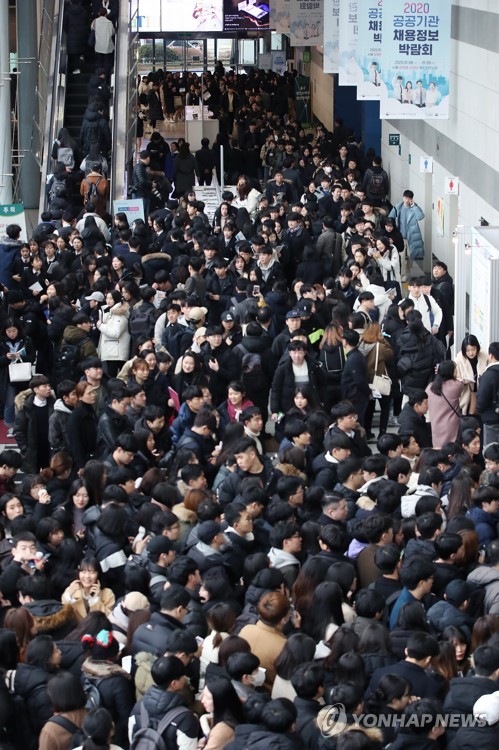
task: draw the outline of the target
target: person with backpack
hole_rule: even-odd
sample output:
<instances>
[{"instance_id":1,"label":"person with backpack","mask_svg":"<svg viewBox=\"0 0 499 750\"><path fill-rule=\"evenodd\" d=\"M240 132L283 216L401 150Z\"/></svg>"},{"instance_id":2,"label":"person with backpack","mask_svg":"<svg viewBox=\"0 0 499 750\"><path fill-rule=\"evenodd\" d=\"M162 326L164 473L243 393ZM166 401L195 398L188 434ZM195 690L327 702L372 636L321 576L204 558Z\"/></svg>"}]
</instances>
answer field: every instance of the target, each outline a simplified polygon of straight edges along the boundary
<instances>
[{"instance_id":1,"label":"person with backpack","mask_svg":"<svg viewBox=\"0 0 499 750\"><path fill-rule=\"evenodd\" d=\"M374 207L379 207L386 203L386 198L389 193L389 180L387 172L382 168L382 158L377 155L373 157L371 168L367 169L364 175L363 188L367 198L371 201Z\"/></svg>"},{"instance_id":2,"label":"person with backpack","mask_svg":"<svg viewBox=\"0 0 499 750\"><path fill-rule=\"evenodd\" d=\"M94 708L102 707L108 709L115 720L115 729L114 738L118 744L127 747L127 732L128 720L135 700L133 682L129 673L121 667L119 655L120 651L119 643L110 630L101 629L95 637L90 634L86 634L80 639L87 656L81 667L83 688L87 694L87 706L93 704Z\"/></svg>"},{"instance_id":3,"label":"person with backpack","mask_svg":"<svg viewBox=\"0 0 499 750\"><path fill-rule=\"evenodd\" d=\"M422 279L418 277L411 277L408 283L409 292L408 299L414 303L414 309L421 314L424 327L433 334L437 334L442 323L443 313L441 308L433 297L423 293L421 288L422 286Z\"/></svg>"},{"instance_id":4,"label":"person with backpack","mask_svg":"<svg viewBox=\"0 0 499 750\"><path fill-rule=\"evenodd\" d=\"M98 214L101 218L105 218L107 213L106 208L106 202L109 192L109 183L102 173L102 165L100 161L94 161L91 166L91 171L82 179L80 187L80 194L83 199L83 204L86 208L91 201L93 207L93 211Z\"/></svg>"},{"instance_id":5,"label":"person with backpack","mask_svg":"<svg viewBox=\"0 0 499 750\"><path fill-rule=\"evenodd\" d=\"M97 351L95 345L90 337L91 323L90 319L85 313L77 312L73 317L70 325L66 326L59 349L56 349L54 353L54 364L53 368L54 378L56 382L67 379L71 379L77 381L82 374L77 365L88 357L97 357Z\"/></svg>"},{"instance_id":6,"label":"person with backpack","mask_svg":"<svg viewBox=\"0 0 499 750\"><path fill-rule=\"evenodd\" d=\"M71 136L67 128L63 127L59 131L58 135L53 145L51 155L55 161L63 164L67 170L73 170L77 161L79 160L79 155L77 143Z\"/></svg>"},{"instance_id":7,"label":"person with backpack","mask_svg":"<svg viewBox=\"0 0 499 750\"><path fill-rule=\"evenodd\" d=\"M129 320L129 330L132 341L132 348L134 348L139 337L145 335L151 338L154 336L154 332L156 316L156 309L154 305L154 301L156 290L150 286L145 286L140 289L140 293L141 301L133 307Z\"/></svg>"},{"instance_id":8,"label":"person with backpack","mask_svg":"<svg viewBox=\"0 0 499 750\"><path fill-rule=\"evenodd\" d=\"M130 750L159 750L164 747L170 750L196 750L199 736L199 721L195 714L187 707L180 694L186 683L186 668L182 661L175 656L163 656L155 661L151 669L151 675L154 683L146 692L143 699L137 702L133 708L129 726Z\"/></svg>"},{"instance_id":9,"label":"person with backpack","mask_svg":"<svg viewBox=\"0 0 499 750\"><path fill-rule=\"evenodd\" d=\"M82 736L82 727L87 714L86 705L87 697L80 681L76 675L69 672L61 672L52 677L47 684L47 693L53 709L53 716L43 725L39 739L38 750L71 750L78 738Z\"/></svg>"}]
</instances>

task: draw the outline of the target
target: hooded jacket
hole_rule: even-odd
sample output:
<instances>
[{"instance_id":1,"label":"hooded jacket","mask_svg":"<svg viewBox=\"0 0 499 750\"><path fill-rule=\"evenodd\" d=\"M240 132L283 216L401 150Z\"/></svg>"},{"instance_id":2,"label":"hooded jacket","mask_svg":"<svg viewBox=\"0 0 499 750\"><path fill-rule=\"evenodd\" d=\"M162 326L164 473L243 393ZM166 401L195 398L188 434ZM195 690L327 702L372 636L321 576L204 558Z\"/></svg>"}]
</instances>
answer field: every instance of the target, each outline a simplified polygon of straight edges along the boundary
<instances>
[{"instance_id":1,"label":"hooded jacket","mask_svg":"<svg viewBox=\"0 0 499 750\"><path fill-rule=\"evenodd\" d=\"M123 362L127 360L130 352L130 334L128 328L128 320L130 313L128 305L124 303L117 303L101 313L100 338L98 348L98 355L102 360L121 361Z\"/></svg>"},{"instance_id":2,"label":"hooded jacket","mask_svg":"<svg viewBox=\"0 0 499 750\"><path fill-rule=\"evenodd\" d=\"M276 492L276 486L278 479L283 475L280 471L274 468L270 460L267 456L260 456L259 460L263 464L263 469L262 473L258 475L245 472L238 468L228 476L221 486L218 499L222 506L224 506L233 501L236 496L239 492L239 489L242 479L246 477L258 477L262 482L263 488L267 494L271 495Z\"/></svg>"},{"instance_id":3,"label":"hooded jacket","mask_svg":"<svg viewBox=\"0 0 499 750\"><path fill-rule=\"evenodd\" d=\"M402 392L406 395L410 396L418 390L425 390L434 372L435 368L445 357L445 350L442 344L427 331L421 343L408 327L407 327L399 336L399 357L397 365L398 373L401 380Z\"/></svg>"},{"instance_id":4,"label":"hooded jacket","mask_svg":"<svg viewBox=\"0 0 499 750\"><path fill-rule=\"evenodd\" d=\"M141 718L141 704L143 704L148 713L150 725L156 726L168 711L174 708L185 706L186 710L175 720L175 724L170 724L164 732L163 737L167 748L182 748L182 750L196 750L199 728L199 723L197 718L186 706L181 696L173 691L163 690L154 685L146 691L143 700L135 704L131 713L129 723L129 729L130 737L133 738L137 731L142 727Z\"/></svg>"},{"instance_id":5,"label":"hooded jacket","mask_svg":"<svg viewBox=\"0 0 499 750\"><path fill-rule=\"evenodd\" d=\"M485 588L484 610L486 614L490 614L499 615L499 568L482 565L475 568L467 577L467 581L471 583Z\"/></svg>"},{"instance_id":6,"label":"hooded jacket","mask_svg":"<svg viewBox=\"0 0 499 750\"><path fill-rule=\"evenodd\" d=\"M495 692L498 686L496 681L490 679L484 676L470 675L451 679L449 689L443 705L446 716L462 716L467 719L472 713L474 704L481 696ZM446 735L448 740L455 736L457 729L452 722L448 722Z\"/></svg>"},{"instance_id":7,"label":"hooded jacket","mask_svg":"<svg viewBox=\"0 0 499 750\"><path fill-rule=\"evenodd\" d=\"M499 518L498 514L489 513L485 512L481 507L474 506L466 512L466 518L471 519L475 526L475 530L478 535L480 545L487 545L497 537L497 533L496 529Z\"/></svg>"},{"instance_id":8,"label":"hooded jacket","mask_svg":"<svg viewBox=\"0 0 499 750\"><path fill-rule=\"evenodd\" d=\"M79 362L89 357L97 357L97 352L95 346L87 332L75 325L69 325L64 329L63 338L63 343L79 346Z\"/></svg>"},{"instance_id":9,"label":"hooded jacket","mask_svg":"<svg viewBox=\"0 0 499 750\"><path fill-rule=\"evenodd\" d=\"M52 454L62 451L71 453L67 431L69 415L73 412L61 399L57 399L54 404L54 410L49 420L49 441Z\"/></svg>"},{"instance_id":10,"label":"hooded jacket","mask_svg":"<svg viewBox=\"0 0 499 750\"><path fill-rule=\"evenodd\" d=\"M300 567L300 562L294 555L278 548L272 547L268 554L271 566L281 571L284 577L287 586L290 590L298 575Z\"/></svg>"},{"instance_id":11,"label":"hooded jacket","mask_svg":"<svg viewBox=\"0 0 499 750\"><path fill-rule=\"evenodd\" d=\"M76 624L76 619L72 607L67 604L62 604L55 600L40 600L27 603L23 605L30 612L34 619L39 634L46 634L52 636L55 640L63 638L73 630Z\"/></svg>"},{"instance_id":12,"label":"hooded jacket","mask_svg":"<svg viewBox=\"0 0 499 750\"><path fill-rule=\"evenodd\" d=\"M103 707L107 709L111 714L115 723L114 741L122 747L127 746L127 733L128 721L135 699L133 684L130 675L117 664L107 661L97 661L88 657L82 664L82 674L87 676L96 686L101 697Z\"/></svg>"}]
</instances>

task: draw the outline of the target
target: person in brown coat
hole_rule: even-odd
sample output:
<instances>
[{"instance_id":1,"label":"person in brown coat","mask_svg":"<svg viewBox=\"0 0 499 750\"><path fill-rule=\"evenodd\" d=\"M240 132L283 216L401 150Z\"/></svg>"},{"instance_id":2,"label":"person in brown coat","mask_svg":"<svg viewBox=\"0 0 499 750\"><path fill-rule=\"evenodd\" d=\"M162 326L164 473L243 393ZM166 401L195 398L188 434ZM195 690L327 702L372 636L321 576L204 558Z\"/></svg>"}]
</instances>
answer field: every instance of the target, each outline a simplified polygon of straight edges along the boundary
<instances>
[{"instance_id":1,"label":"person in brown coat","mask_svg":"<svg viewBox=\"0 0 499 750\"><path fill-rule=\"evenodd\" d=\"M39 739L38 750L71 750L74 733L81 729L87 711L85 707L86 696L78 676L68 672L60 672L50 679L47 685L47 693L51 701L54 714L42 728Z\"/></svg>"},{"instance_id":2,"label":"person in brown coat","mask_svg":"<svg viewBox=\"0 0 499 750\"><path fill-rule=\"evenodd\" d=\"M280 592L272 591L265 594L260 598L257 607L259 618L256 624L246 625L238 634L248 642L251 648L251 652L259 658L261 667L266 670L264 688L270 693L276 676L275 667L275 662L286 642L286 637L281 632L289 620L290 605L288 598Z\"/></svg>"},{"instance_id":3,"label":"person in brown coat","mask_svg":"<svg viewBox=\"0 0 499 750\"><path fill-rule=\"evenodd\" d=\"M380 325L374 322L368 325L362 334L359 349L366 358L369 383L372 383L375 375L381 376L387 374L387 363L391 362L394 356L392 348L381 333ZM369 437L372 437L371 427L377 399L380 403L380 434L387 432L390 403L390 395L385 395L378 399L371 398L366 411L364 422L364 426Z\"/></svg>"},{"instance_id":4,"label":"person in brown coat","mask_svg":"<svg viewBox=\"0 0 499 750\"><path fill-rule=\"evenodd\" d=\"M102 166L101 162L93 162L91 166L91 170L86 177L83 178L80 185L80 193L83 199L83 204L85 207L92 201L93 211L98 214L101 218L105 219L107 215L106 202L109 191L109 184L106 178L102 174Z\"/></svg>"}]
</instances>

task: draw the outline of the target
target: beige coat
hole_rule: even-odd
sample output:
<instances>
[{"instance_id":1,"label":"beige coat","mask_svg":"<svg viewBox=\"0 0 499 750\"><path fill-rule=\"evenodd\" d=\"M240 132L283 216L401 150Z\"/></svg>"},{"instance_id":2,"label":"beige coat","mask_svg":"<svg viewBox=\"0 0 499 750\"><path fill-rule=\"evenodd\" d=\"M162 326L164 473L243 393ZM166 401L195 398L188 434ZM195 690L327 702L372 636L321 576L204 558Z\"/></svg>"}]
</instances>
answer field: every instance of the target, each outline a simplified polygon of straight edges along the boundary
<instances>
[{"instance_id":1,"label":"beige coat","mask_svg":"<svg viewBox=\"0 0 499 750\"><path fill-rule=\"evenodd\" d=\"M76 591L72 597L69 595L69 587L63 592L62 599L63 604L71 604L78 622L84 619L89 611L99 611L104 612L107 616L111 613L115 605L115 596L112 590L107 588L101 589L99 596L96 600L85 600L83 596L83 591L81 588Z\"/></svg>"},{"instance_id":2,"label":"beige coat","mask_svg":"<svg viewBox=\"0 0 499 750\"><path fill-rule=\"evenodd\" d=\"M265 624L260 620L255 624L246 625L239 634L241 638L243 638L249 643L252 653L259 658L261 667L266 668L266 674L264 686L267 691L271 691L276 674L274 665L286 642L286 638L280 631L273 627Z\"/></svg>"},{"instance_id":3,"label":"beige coat","mask_svg":"<svg viewBox=\"0 0 499 750\"><path fill-rule=\"evenodd\" d=\"M464 382L465 386L461 395L459 404L463 415L472 415L476 413L476 397L477 385L471 365L467 357L463 356L462 352L458 352L454 360L457 368L457 378ZM487 354L481 351L478 355L477 360L477 373L478 379L482 375L486 368L488 363Z\"/></svg>"}]
</instances>

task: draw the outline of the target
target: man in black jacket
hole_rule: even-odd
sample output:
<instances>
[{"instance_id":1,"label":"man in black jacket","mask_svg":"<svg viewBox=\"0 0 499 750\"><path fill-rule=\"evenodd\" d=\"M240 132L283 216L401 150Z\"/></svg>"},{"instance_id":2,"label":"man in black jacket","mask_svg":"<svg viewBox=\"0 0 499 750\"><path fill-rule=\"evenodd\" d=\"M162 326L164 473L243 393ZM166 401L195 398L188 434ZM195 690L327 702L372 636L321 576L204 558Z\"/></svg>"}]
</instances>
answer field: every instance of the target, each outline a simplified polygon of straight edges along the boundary
<instances>
[{"instance_id":1,"label":"man in black jacket","mask_svg":"<svg viewBox=\"0 0 499 750\"><path fill-rule=\"evenodd\" d=\"M488 354L489 364L480 379L477 395L477 411L481 416L484 426L484 445L494 442L499 442L499 418L497 394L499 393L499 342L493 342L489 345Z\"/></svg>"},{"instance_id":2,"label":"man in black jacket","mask_svg":"<svg viewBox=\"0 0 499 750\"><path fill-rule=\"evenodd\" d=\"M428 396L424 390L418 390L409 396L408 402L404 406L398 418L399 426L399 434L413 434L420 448L432 447L431 425L426 422L425 415L428 411Z\"/></svg>"},{"instance_id":3,"label":"man in black jacket","mask_svg":"<svg viewBox=\"0 0 499 750\"><path fill-rule=\"evenodd\" d=\"M135 199L142 198L144 205L144 215L147 216L149 212L149 205L152 187L152 180L148 173L148 167L150 163L150 153L146 150L141 150L139 161L134 166L132 176L132 197Z\"/></svg>"},{"instance_id":4,"label":"man in black jacket","mask_svg":"<svg viewBox=\"0 0 499 750\"><path fill-rule=\"evenodd\" d=\"M313 662L308 662L298 667L292 675L291 683L296 693L294 704L297 710L296 730L306 750L316 750L320 737L320 731L317 725L317 716L321 708L319 701L324 692L324 674L322 666Z\"/></svg>"},{"instance_id":5,"label":"man in black jacket","mask_svg":"<svg viewBox=\"0 0 499 750\"><path fill-rule=\"evenodd\" d=\"M195 152L196 168L199 184L201 186L205 185L210 186L212 182L213 170L215 166L216 160L214 153L209 147L209 138L202 138L201 143L201 148Z\"/></svg>"},{"instance_id":6,"label":"man in black jacket","mask_svg":"<svg viewBox=\"0 0 499 750\"><path fill-rule=\"evenodd\" d=\"M354 330L346 329L343 334L343 343L346 354L346 362L342 372L341 381L341 387L342 399L350 401L356 409L358 417L359 424L363 425L365 414L371 393L370 389L366 359L358 348L360 338L358 333Z\"/></svg>"},{"instance_id":7,"label":"man in black jacket","mask_svg":"<svg viewBox=\"0 0 499 750\"><path fill-rule=\"evenodd\" d=\"M189 594L179 585L171 585L161 596L159 612L153 612L150 621L140 626L134 634L132 642L132 654L136 654L140 651L144 651L161 656L167 648L169 635L174 631L187 629L183 621L187 614L190 600Z\"/></svg>"},{"instance_id":8,"label":"man in black jacket","mask_svg":"<svg viewBox=\"0 0 499 750\"><path fill-rule=\"evenodd\" d=\"M119 434L132 432L131 427L126 415L127 408L130 404L130 396L127 389L123 386L112 389L109 394L109 401L99 419L98 426L98 440L97 451L100 456L104 458L110 453L114 452Z\"/></svg>"},{"instance_id":9,"label":"man in black jacket","mask_svg":"<svg viewBox=\"0 0 499 750\"><path fill-rule=\"evenodd\" d=\"M235 445L233 450L237 464L237 469L228 475L220 487L218 500L224 507L238 495L242 480L246 477L251 477L259 479L266 494L270 497L276 492L277 480L283 475L280 471L274 468L270 460L265 456L258 454L254 440L250 438L243 438Z\"/></svg>"}]
</instances>

